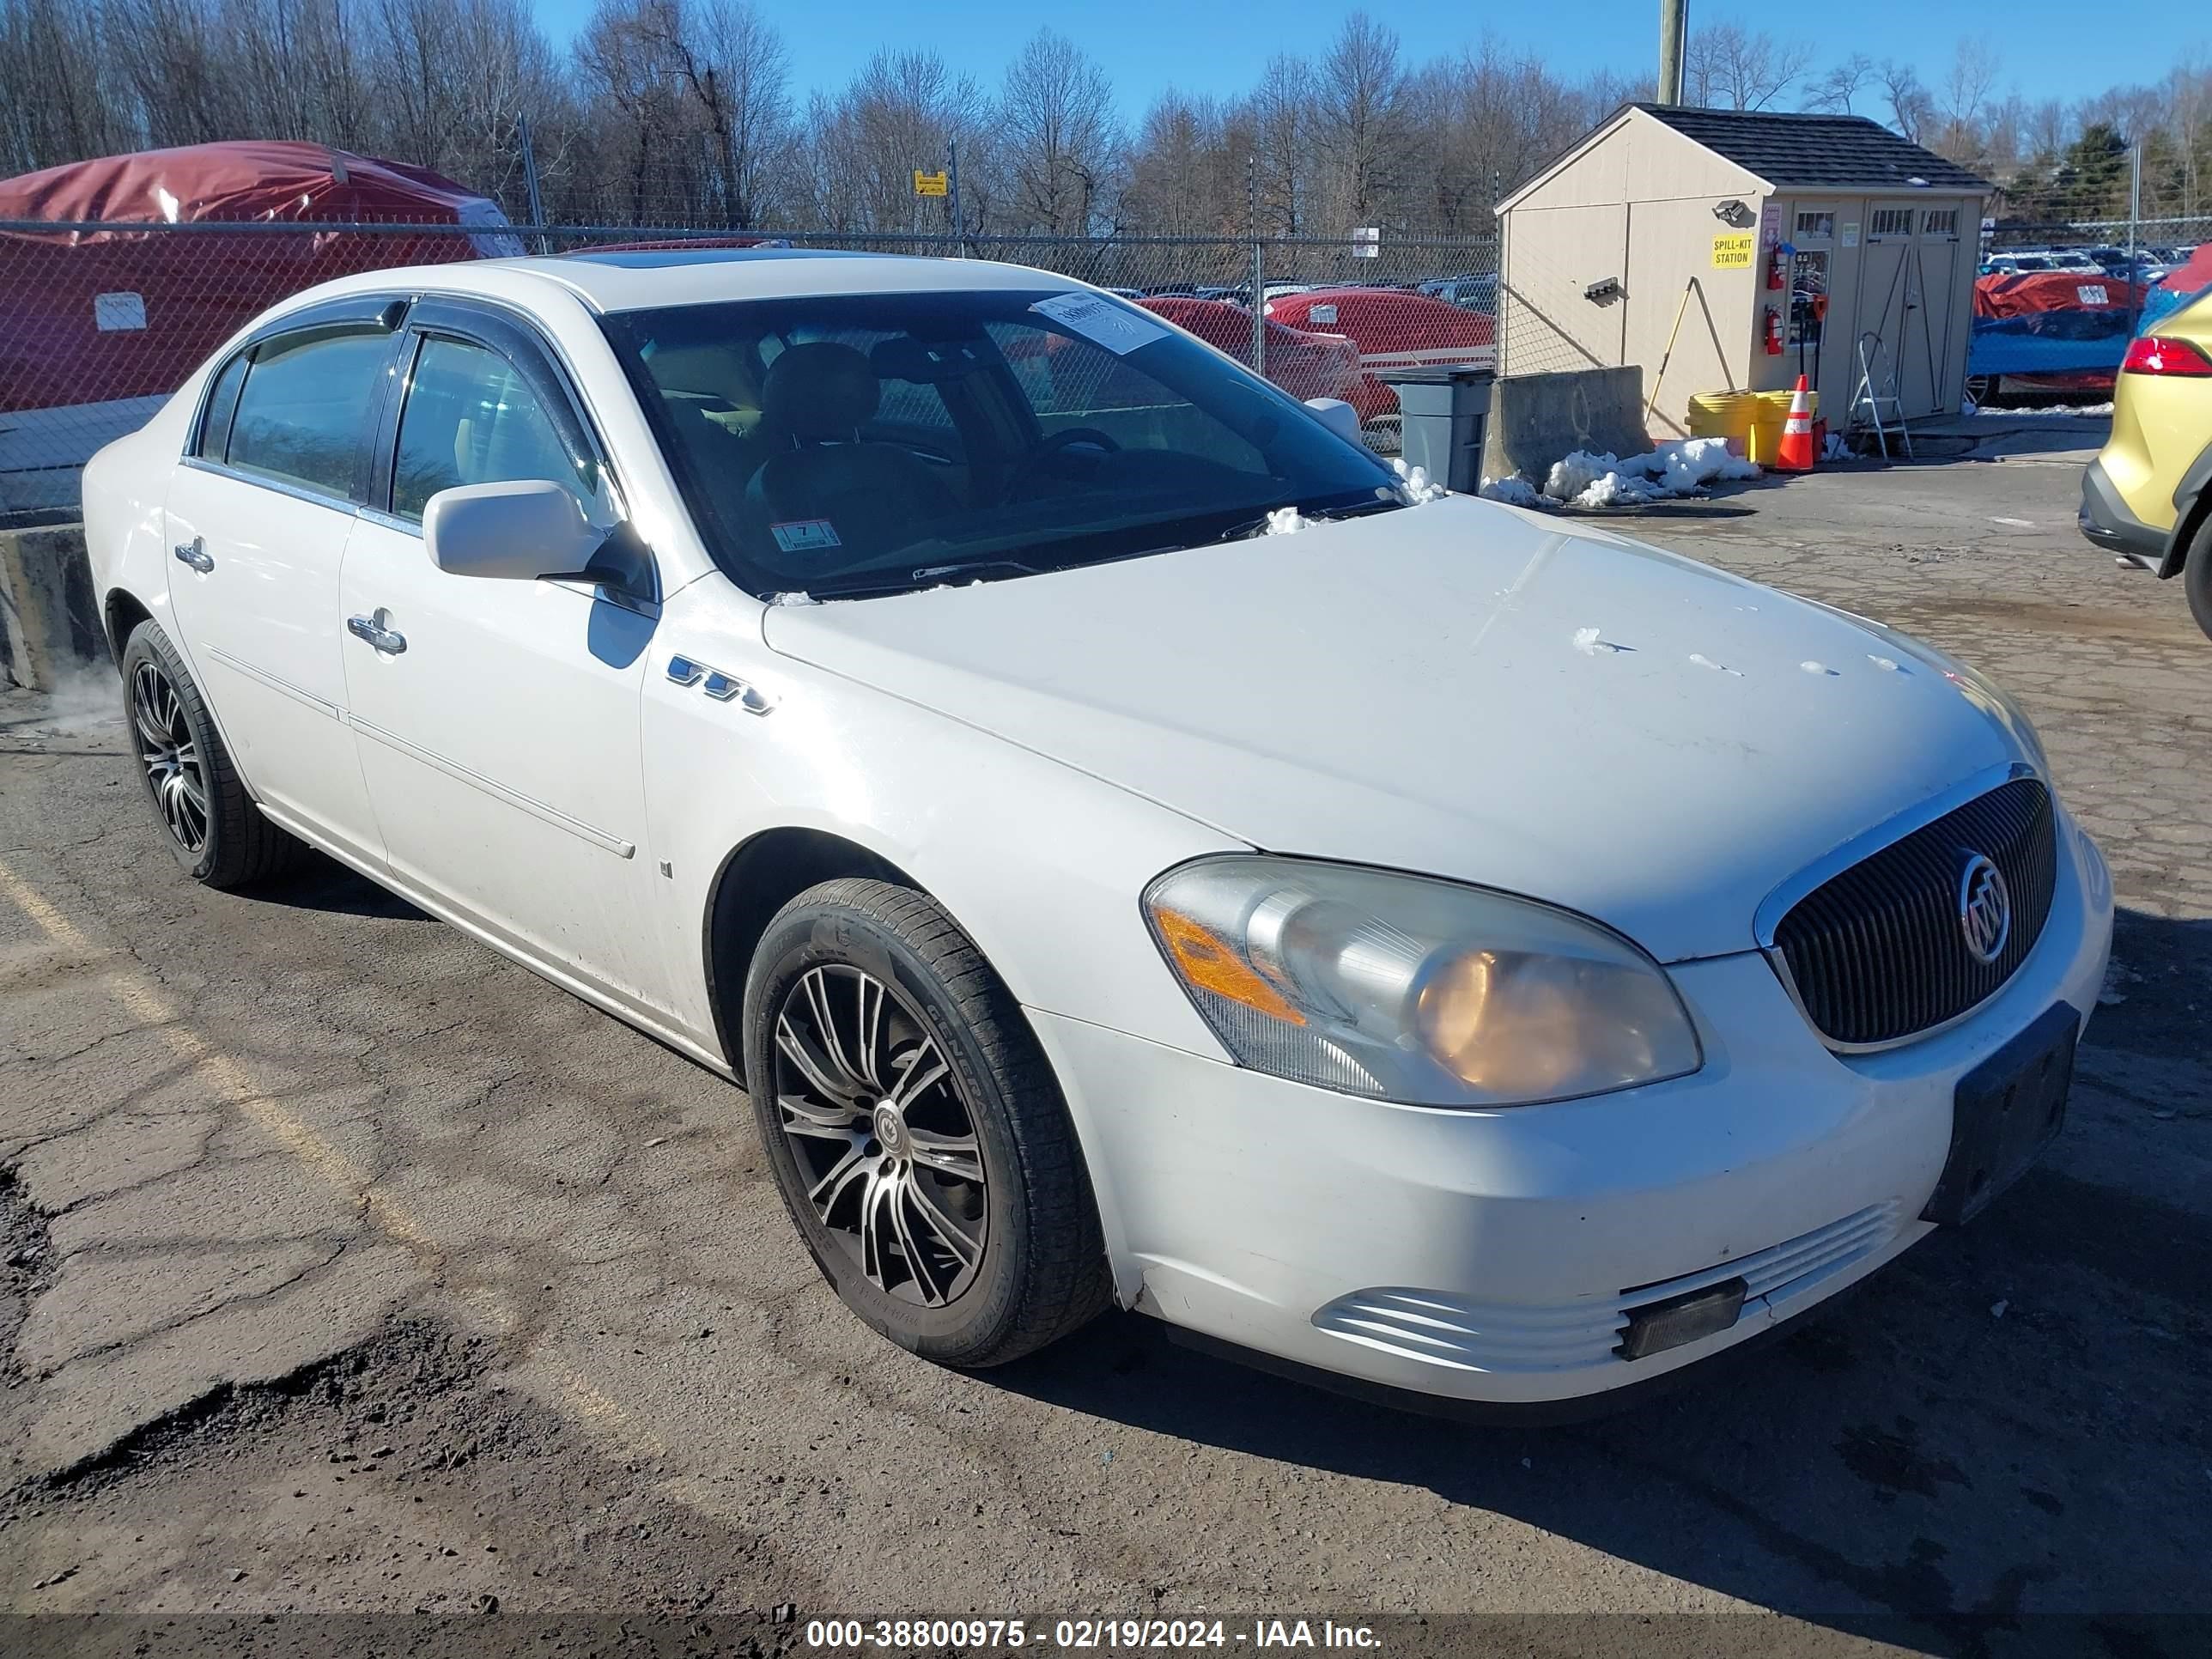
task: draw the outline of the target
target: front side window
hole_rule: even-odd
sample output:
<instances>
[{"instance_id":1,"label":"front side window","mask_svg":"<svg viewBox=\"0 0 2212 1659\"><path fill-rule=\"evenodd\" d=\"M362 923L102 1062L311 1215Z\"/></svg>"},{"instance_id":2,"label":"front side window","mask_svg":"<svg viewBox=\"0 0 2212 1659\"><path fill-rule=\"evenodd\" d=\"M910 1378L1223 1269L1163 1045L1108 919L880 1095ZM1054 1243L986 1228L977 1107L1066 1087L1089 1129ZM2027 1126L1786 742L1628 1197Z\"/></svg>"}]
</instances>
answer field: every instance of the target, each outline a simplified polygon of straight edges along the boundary
<instances>
[{"instance_id":1,"label":"front side window","mask_svg":"<svg viewBox=\"0 0 2212 1659\"><path fill-rule=\"evenodd\" d=\"M1007 290L823 296L726 302L619 313L605 320L699 524L725 569L751 591L860 593L1013 575L1196 545L1250 532L1285 505L1310 514L1378 511L1403 504L1395 476L1364 449L1334 436L1294 402L1141 309L1093 295Z\"/></svg>"},{"instance_id":2,"label":"front side window","mask_svg":"<svg viewBox=\"0 0 2212 1659\"><path fill-rule=\"evenodd\" d=\"M468 484L544 480L561 484L586 502L594 495L591 464L574 457L540 399L507 358L483 346L440 337L425 337L416 361L398 429L392 513L404 520L419 523L430 496L444 489Z\"/></svg>"},{"instance_id":3,"label":"front side window","mask_svg":"<svg viewBox=\"0 0 2212 1659\"><path fill-rule=\"evenodd\" d=\"M1871 215L1869 233L1871 237L1892 237L1911 235L1912 228L1913 211L1911 208L1876 208Z\"/></svg>"},{"instance_id":4,"label":"front side window","mask_svg":"<svg viewBox=\"0 0 2212 1659\"><path fill-rule=\"evenodd\" d=\"M1923 234L1930 237L1956 237L1958 231L1958 212L1956 209L1927 210L1923 216Z\"/></svg>"},{"instance_id":5,"label":"front side window","mask_svg":"<svg viewBox=\"0 0 2212 1659\"><path fill-rule=\"evenodd\" d=\"M1827 240L1832 238L1835 214L1827 210L1798 212L1796 220L1796 236L1802 240Z\"/></svg>"},{"instance_id":6,"label":"front side window","mask_svg":"<svg viewBox=\"0 0 2212 1659\"><path fill-rule=\"evenodd\" d=\"M313 330L273 338L254 348L231 422L224 459L233 468L347 500L352 494L369 413L391 342L388 332L356 328Z\"/></svg>"}]
</instances>

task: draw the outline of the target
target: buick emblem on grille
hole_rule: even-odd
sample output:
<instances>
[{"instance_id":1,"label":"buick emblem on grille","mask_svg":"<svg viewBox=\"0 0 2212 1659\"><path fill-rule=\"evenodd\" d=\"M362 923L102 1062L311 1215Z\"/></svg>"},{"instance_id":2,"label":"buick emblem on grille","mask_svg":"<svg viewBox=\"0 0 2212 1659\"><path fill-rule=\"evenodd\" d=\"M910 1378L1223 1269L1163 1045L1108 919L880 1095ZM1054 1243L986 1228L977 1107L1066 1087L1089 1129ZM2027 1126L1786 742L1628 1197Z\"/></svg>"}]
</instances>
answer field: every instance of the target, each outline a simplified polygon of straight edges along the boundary
<instances>
[{"instance_id":1,"label":"buick emblem on grille","mask_svg":"<svg viewBox=\"0 0 2212 1659\"><path fill-rule=\"evenodd\" d=\"M1958 886L1958 911L1960 928L1967 950L1979 963L1993 963L2005 947L2011 927L2012 904L2007 884L1997 866L1984 854L1968 854Z\"/></svg>"}]
</instances>

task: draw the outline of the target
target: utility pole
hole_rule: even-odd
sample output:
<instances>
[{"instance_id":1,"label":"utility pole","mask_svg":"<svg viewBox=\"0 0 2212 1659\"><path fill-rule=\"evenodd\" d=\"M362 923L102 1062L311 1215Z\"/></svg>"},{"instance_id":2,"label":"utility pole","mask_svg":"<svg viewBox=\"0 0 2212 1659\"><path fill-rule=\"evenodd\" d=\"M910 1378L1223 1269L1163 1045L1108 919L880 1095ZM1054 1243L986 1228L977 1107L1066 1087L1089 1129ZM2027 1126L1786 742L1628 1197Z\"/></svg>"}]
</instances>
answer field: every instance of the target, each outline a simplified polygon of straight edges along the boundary
<instances>
[{"instance_id":1,"label":"utility pole","mask_svg":"<svg viewBox=\"0 0 2212 1659\"><path fill-rule=\"evenodd\" d=\"M538 251L542 256L552 252L550 239L544 233L544 220L538 177L527 114L518 113L518 137L529 216L535 231Z\"/></svg>"},{"instance_id":2,"label":"utility pole","mask_svg":"<svg viewBox=\"0 0 2212 1659\"><path fill-rule=\"evenodd\" d=\"M1252 365L1255 374L1266 374L1265 263L1264 248L1260 232L1259 197L1256 152L1248 153L1248 227L1251 240L1252 270L1251 279Z\"/></svg>"},{"instance_id":3,"label":"utility pole","mask_svg":"<svg viewBox=\"0 0 2212 1659\"><path fill-rule=\"evenodd\" d=\"M1686 44L1686 0L1661 0L1657 101L1662 105L1679 105L1682 100L1682 79Z\"/></svg>"},{"instance_id":4,"label":"utility pole","mask_svg":"<svg viewBox=\"0 0 2212 1659\"><path fill-rule=\"evenodd\" d=\"M948 141L949 209L955 240L955 257L964 257L964 225L961 214L957 139Z\"/></svg>"},{"instance_id":5,"label":"utility pole","mask_svg":"<svg viewBox=\"0 0 2212 1659\"><path fill-rule=\"evenodd\" d=\"M2140 292L2137 240L2141 206L2142 143L2139 136L2130 145L2130 217L2127 250L2128 255L2129 310L2131 334L2138 320Z\"/></svg>"}]
</instances>

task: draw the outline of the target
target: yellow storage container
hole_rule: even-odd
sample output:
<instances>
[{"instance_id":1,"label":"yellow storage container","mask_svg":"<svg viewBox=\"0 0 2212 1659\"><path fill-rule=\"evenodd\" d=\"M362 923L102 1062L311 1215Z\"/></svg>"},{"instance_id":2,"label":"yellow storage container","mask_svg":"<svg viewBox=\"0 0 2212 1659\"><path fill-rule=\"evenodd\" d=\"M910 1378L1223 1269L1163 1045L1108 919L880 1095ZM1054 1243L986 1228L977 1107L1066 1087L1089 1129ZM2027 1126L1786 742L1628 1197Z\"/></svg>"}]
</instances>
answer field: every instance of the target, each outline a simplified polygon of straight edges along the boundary
<instances>
[{"instance_id":1,"label":"yellow storage container","mask_svg":"<svg viewBox=\"0 0 2212 1659\"><path fill-rule=\"evenodd\" d=\"M1731 449L1739 449L1747 438L1759 402L1756 393L1730 392L1694 395L1688 401L1688 429L1692 437L1721 437L1731 440Z\"/></svg>"},{"instance_id":2,"label":"yellow storage container","mask_svg":"<svg viewBox=\"0 0 2212 1659\"><path fill-rule=\"evenodd\" d=\"M1747 458L1763 465L1771 464L1778 450L1794 395L1793 391L1776 391L1751 394L1755 408L1745 451ZM1819 404L1817 392L1808 394L1813 416L1817 422Z\"/></svg>"},{"instance_id":3,"label":"yellow storage container","mask_svg":"<svg viewBox=\"0 0 2212 1659\"><path fill-rule=\"evenodd\" d=\"M1771 464L1778 452L1793 395L1790 391L1759 392L1727 392L1695 395L1688 400L1688 428L1692 437L1721 437L1729 441L1731 452L1763 465ZM1812 393L1811 399L1815 419L1818 415L1818 393Z\"/></svg>"}]
</instances>

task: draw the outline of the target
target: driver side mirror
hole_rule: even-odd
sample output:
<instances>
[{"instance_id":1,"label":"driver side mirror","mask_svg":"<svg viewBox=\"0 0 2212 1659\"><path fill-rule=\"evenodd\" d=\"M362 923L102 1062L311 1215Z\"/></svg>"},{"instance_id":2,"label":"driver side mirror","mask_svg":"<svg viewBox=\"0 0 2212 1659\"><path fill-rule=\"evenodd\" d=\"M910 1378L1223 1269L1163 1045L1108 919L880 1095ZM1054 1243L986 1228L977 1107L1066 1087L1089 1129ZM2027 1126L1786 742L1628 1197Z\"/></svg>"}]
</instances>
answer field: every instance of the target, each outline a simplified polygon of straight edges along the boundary
<instances>
[{"instance_id":1,"label":"driver side mirror","mask_svg":"<svg viewBox=\"0 0 2212 1659\"><path fill-rule=\"evenodd\" d=\"M588 520L580 503L570 491L550 481L532 480L464 485L439 491L429 498L423 514L423 537L429 558L441 570L456 575L528 580L544 576L568 576L581 573L610 538Z\"/></svg>"},{"instance_id":2,"label":"driver side mirror","mask_svg":"<svg viewBox=\"0 0 2212 1659\"><path fill-rule=\"evenodd\" d=\"M1326 428L1348 441L1357 443L1361 441L1361 425L1359 415L1354 407L1342 399L1327 397L1318 397L1305 400L1305 405Z\"/></svg>"}]
</instances>

